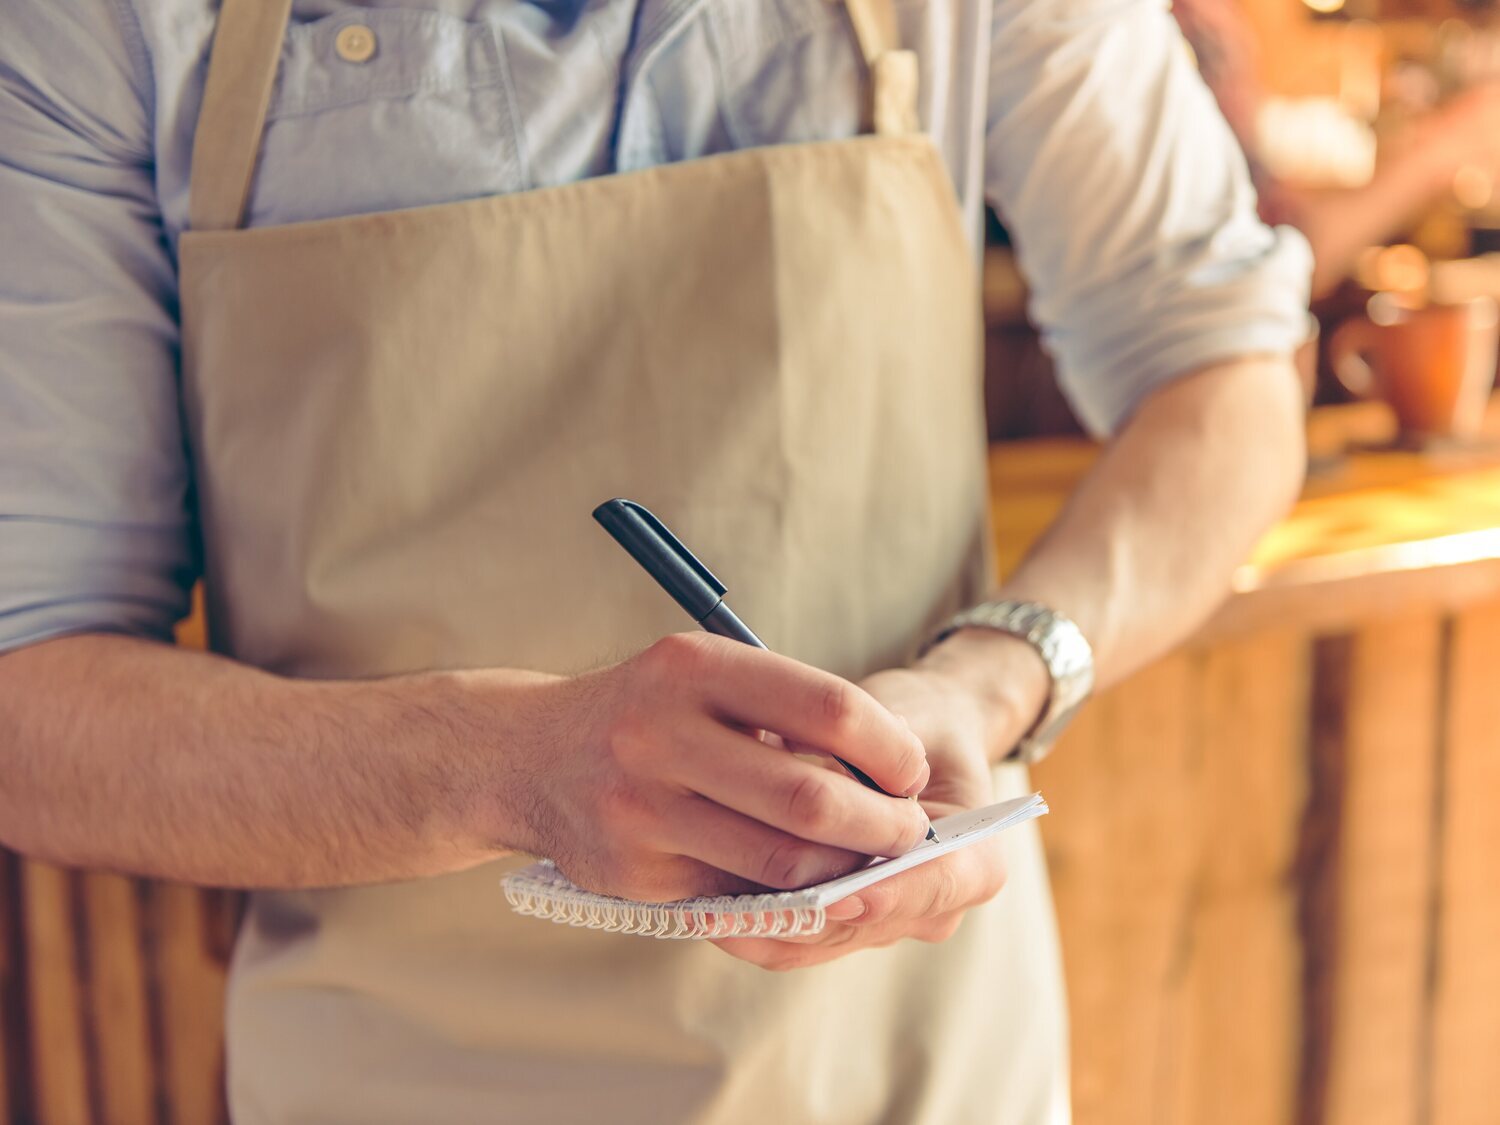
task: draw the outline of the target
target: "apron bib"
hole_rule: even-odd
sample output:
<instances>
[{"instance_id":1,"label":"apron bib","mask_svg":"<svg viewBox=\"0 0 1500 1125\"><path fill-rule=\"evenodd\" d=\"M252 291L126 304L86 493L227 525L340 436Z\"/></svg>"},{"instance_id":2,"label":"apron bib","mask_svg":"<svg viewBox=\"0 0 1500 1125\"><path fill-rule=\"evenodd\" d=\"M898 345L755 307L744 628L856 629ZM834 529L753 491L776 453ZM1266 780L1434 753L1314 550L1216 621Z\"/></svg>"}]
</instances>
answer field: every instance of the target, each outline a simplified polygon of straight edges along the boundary
<instances>
[{"instance_id":1,"label":"apron bib","mask_svg":"<svg viewBox=\"0 0 1500 1125\"><path fill-rule=\"evenodd\" d=\"M914 57L895 50L890 0L846 0L873 81L868 110L877 133L844 141L754 149L550 189L278 227L240 229L290 0L225 0L212 54L192 168L191 227L179 244L185 399L203 537L211 639L217 651L291 677L365 677L439 668L517 666L567 674L616 660L689 623L590 520L597 502L626 494L657 511L729 584L737 609L773 649L853 678L903 661L951 612L983 595L988 575L978 282L948 177L931 142L910 132ZM942 946L909 942L792 974L767 974L700 943L654 941L570 929L512 915L497 884L516 858L448 877L358 888L253 894L232 967L228 1012L229 1098L237 1122L381 1122L1052 1123L1067 1119L1061 988L1050 902L1035 828L1009 833L1011 884ZM1023 769L998 769L997 799L1028 790Z\"/></svg>"}]
</instances>

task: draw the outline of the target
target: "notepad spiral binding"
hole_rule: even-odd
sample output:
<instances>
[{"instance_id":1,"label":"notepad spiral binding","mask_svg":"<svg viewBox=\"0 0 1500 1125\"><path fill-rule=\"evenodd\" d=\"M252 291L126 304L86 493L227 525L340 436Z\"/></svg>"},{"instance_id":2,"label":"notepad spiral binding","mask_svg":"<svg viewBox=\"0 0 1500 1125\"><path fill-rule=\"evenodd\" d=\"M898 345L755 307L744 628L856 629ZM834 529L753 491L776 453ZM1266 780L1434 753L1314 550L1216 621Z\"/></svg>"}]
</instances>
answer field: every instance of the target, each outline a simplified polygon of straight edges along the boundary
<instances>
[{"instance_id":1,"label":"notepad spiral binding","mask_svg":"<svg viewBox=\"0 0 1500 1125\"><path fill-rule=\"evenodd\" d=\"M657 904L639 903L585 892L573 886L549 860L505 876L503 886L507 900L518 913L589 929L670 939L707 939L743 936L788 936L819 933L827 922L824 908L799 904L794 893L771 893L755 896L726 896Z\"/></svg>"}]
</instances>

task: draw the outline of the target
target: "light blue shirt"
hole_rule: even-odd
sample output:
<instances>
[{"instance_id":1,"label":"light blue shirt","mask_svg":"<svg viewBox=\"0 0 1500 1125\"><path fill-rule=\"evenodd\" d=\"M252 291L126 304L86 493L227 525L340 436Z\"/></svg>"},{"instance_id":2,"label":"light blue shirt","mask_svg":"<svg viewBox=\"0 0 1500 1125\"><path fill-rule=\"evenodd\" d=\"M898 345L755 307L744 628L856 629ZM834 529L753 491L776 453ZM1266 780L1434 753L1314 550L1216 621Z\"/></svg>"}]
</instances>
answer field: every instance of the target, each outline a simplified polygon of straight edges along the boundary
<instances>
[{"instance_id":1,"label":"light blue shirt","mask_svg":"<svg viewBox=\"0 0 1500 1125\"><path fill-rule=\"evenodd\" d=\"M186 221L190 150L216 11L210 0L26 0L0 5L0 649L84 629L166 635L196 575L189 474L179 405L175 246ZM1157 0L899 0L904 40L922 59L921 119L943 152L978 250L986 199L1006 217L1032 290L1031 311L1057 361L1064 388L1091 429L1110 432L1155 385L1220 358L1295 347L1303 334L1309 254L1297 234L1260 225L1241 154L1189 60L1168 9ZM856 131L862 72L844 11L828 0L444 0L373 5L327 0L296 0L248 214L256 227L524 190L741 147L847 136ZM334 37L350 21L370 26L378 46L368 62L341 59Z\"/></svg>"}]
</instances>

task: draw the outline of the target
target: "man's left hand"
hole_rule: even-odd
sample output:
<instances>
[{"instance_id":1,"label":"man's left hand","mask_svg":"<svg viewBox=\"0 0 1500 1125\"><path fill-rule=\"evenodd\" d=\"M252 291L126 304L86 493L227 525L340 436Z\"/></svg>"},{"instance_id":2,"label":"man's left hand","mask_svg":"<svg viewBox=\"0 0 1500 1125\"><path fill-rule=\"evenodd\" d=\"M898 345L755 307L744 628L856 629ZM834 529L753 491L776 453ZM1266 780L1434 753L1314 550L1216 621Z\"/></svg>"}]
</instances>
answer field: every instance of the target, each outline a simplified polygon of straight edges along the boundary
<instances>
[{"instance_id":1,"label":"man's left hand","mask_svg":"<svg viewBox=\"0 0 1500 1125\"><path fill-rule=\"evenodd\" d=\"M772 970L787 970L829 961L860 949L890 945L907 937L935 943L953 935L967 910L994 897L1006 879L1003 844L998 837L903 872L828 907L828 923L819 934L801 937L720 939L714 943L732 955ZM879 672L859 685L910 725L926 747L932 777L918 799L932 820L992 803L991 750L996 744L1013 745L1030 721L1024 715L999 708L947 669L947 661L933 661L941 667L920 667ZM1005 675L996 664L989 664L991 675ZM996 638L1002 643L1016 644L1008 638Z\"/></svg>"}]
</instances>

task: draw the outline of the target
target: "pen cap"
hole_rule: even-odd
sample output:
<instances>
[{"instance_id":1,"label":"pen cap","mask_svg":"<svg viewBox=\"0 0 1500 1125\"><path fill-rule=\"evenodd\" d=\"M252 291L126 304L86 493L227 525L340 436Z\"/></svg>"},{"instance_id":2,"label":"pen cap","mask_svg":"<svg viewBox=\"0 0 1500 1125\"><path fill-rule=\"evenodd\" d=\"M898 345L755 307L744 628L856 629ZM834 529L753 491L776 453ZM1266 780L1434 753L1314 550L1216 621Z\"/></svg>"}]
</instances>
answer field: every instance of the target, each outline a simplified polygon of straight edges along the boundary
<instances>
[{"instance_id":1,"label":"pen cap","mask_svg":"<svg viewBox=\"0 0 1500 1125\"><path fill-rule=\"evenodd\" d=\"M696 621L702 621L720 602L727 589L648 509L630 500L616 498L603 503L592 512L594 518L680 605Z\"/></svg>"}]
</instances>

